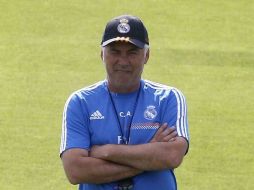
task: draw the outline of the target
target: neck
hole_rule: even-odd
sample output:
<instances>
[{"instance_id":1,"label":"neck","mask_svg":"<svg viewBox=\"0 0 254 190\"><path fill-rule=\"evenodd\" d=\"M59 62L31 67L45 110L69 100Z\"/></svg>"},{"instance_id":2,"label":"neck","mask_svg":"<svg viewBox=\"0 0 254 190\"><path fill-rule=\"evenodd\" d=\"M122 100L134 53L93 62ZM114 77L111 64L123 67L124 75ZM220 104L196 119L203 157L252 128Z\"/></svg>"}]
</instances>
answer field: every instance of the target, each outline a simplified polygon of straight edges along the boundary
<instances>
[{"instance_id":1,"label":"neck","mask_svg":"<svg viewBox=\"0 0 254 190\"><path fill-rule=\"evenodd\" d=\"M132 86L122 85L114 85L109 82L111 81L108 81L108 87L110 91L110 92L119 93L130 93L138 90L140 86L140 82L139 82L136 84L130 85Z\"/></svg>"}]
</instances>

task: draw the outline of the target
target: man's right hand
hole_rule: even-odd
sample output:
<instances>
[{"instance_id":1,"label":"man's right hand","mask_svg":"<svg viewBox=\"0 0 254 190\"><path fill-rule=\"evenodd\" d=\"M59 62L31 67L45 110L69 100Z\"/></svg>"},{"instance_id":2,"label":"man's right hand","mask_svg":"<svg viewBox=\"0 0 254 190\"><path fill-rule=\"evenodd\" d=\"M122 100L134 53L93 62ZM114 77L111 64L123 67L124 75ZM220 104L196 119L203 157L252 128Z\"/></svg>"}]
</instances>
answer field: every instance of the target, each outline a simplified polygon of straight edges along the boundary
<instances>
[{"instance_id":1,"label":"man's right hand","mask_svg":"<svg viewBox=\"0 0 254 190\"><path fill-rule=\"evenodd\" d=\"M160 126L160 127L150 142L150 143L157 142L171 142L175 140L175 137L177 137L177 132L175 128L176 127L170 127L166 124L168 123L164 123L164 124Z\"/></svg>"}]
</instances>

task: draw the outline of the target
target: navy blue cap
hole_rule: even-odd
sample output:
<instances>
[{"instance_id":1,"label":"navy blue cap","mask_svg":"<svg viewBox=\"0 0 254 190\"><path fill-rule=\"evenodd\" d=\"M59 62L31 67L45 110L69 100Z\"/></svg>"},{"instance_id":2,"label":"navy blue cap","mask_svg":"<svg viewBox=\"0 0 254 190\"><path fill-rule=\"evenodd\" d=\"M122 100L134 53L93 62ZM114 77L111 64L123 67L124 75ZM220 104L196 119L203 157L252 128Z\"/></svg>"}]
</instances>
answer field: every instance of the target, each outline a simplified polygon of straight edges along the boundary
<instances>
[{"instance_id":1,"label":"navy blue cap","mask_svg":"<svg viewBox=\"0 0 254 190\"><path fill-rule=\"evenodd\" d=\"M103 47L113 42L118 41L122 41L129 42L135 45L140 48L144 48L145 46L149 46L149 40L147 31L142 21L137 17L130 15L123 15L114 18L107 23L102 39L101 46Z\"/></svg>"}]
</instances>

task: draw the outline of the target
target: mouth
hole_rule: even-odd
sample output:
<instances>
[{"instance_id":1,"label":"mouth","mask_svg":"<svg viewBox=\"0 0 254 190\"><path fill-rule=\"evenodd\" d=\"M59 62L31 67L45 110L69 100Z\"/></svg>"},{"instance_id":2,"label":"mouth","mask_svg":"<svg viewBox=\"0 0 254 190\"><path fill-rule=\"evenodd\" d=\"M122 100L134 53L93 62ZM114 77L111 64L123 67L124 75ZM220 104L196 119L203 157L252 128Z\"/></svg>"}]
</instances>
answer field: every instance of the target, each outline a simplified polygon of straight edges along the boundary
<instances>
[{"instance_id":1,"label":"mouth","mask_svg":"<svg viewBox=\"0 0 254 190\"><path fill-rule=\"evenodd\" d=\"M129 70L122 70L119 69L115 70L115 72L126 73L131 73L131 71Z\"/></svg>"}]
</instances>

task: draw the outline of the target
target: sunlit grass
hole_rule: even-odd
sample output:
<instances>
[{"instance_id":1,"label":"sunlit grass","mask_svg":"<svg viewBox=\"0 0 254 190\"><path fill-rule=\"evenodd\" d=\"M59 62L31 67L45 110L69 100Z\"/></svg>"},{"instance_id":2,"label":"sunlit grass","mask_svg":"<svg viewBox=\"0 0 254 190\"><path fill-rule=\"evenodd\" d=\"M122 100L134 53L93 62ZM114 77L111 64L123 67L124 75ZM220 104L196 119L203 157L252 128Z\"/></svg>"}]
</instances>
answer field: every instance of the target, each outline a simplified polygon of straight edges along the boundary
<instances>
[{"instance_id":1,"label":"sunlit grass","mask_svg":"<svg viewBox=\"0 0 254 190\"><path fill-rule=\"evenodd\" d=\"M189 189L194 190L254 189L253 181L254 161L252 148L254 144L252 137L254 133L252 126L254 119L254 53L253 49L254 39L254 15L253 4L252 0L234 1L216 1L206 0L201 3L196 1L162 1L148 0L143 2L139 1L120 1L115 0L107 1L98 0L92 1L72 0L64 1L46 1L12 0L0 2L0 119L0 179L1 189L10 190L22 189L26 190L33 189L39 190L50 189L77 189L70 185L65 177L58 154L60 141L62 109L66 99L71 92L89 84L105 78L104 69L100 59L100 42L105 23L114 16L125 13L130 13L141 17L147 26L149 32L151 45L151 56L143 74L145 78L177 87L183 91L187 99L188 104L191 142L189 152L180 168L176 170L179 189L185 190Z\"/></svg>"}]
</instances>

